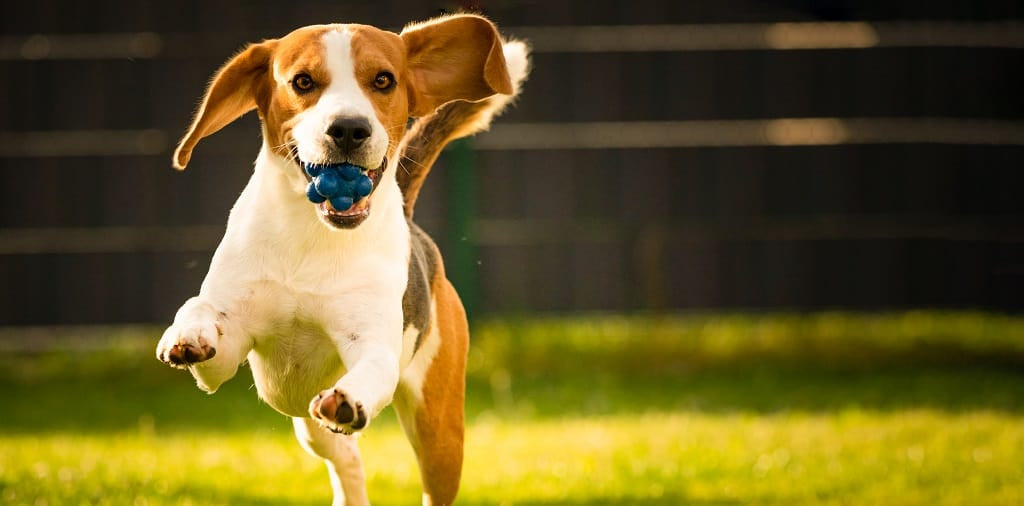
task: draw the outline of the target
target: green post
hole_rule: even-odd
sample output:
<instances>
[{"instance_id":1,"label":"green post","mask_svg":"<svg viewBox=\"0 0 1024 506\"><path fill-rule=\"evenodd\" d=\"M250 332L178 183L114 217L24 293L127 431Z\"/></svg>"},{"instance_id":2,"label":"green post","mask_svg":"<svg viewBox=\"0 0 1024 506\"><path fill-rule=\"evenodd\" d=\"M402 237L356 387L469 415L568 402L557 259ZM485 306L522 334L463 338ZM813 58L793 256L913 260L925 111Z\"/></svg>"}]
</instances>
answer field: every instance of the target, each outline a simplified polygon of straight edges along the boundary
<instances>
[{"instance_id":1,"label":"green post","mask_svg":"<svg viewBox=\"0 0 1024 506\"><path fill-rule=\"evenodd\" d=\"M476 209L476 174L474 168L474 153L468 139L462 139L452 143L449 149L452 161L447 177L447 222L449 251L444 254L450 259L448 276L458 292L470 319L475 315L478 298L478 269L476 244L473 232Z\"/></svg>"}]
</instances>

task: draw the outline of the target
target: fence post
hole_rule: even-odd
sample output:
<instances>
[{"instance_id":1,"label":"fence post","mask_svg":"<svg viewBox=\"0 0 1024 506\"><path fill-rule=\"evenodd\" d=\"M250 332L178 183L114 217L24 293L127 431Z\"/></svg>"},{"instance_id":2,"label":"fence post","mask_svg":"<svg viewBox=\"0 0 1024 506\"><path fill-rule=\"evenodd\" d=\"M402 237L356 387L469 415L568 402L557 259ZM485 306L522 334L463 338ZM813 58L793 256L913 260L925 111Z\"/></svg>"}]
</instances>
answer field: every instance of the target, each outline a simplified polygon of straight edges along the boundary
<instances>
[{"instance_id":1,"label":"fence post","mask_svg":"<svg viewBox=\"0 0 1024 506\"><path fill-rule=\"evenodd\" d=\"M447 223L449 251L445 255L450 259L448 275L463 301L468 317L472 320L478 306L478 275L476 243L473 233L473 223L476 213L476 198L477 184L474 163L474 153L468 139L461 139L452 143L449 149L452 161L447 177Z\"/></svg>"}]
</instances>

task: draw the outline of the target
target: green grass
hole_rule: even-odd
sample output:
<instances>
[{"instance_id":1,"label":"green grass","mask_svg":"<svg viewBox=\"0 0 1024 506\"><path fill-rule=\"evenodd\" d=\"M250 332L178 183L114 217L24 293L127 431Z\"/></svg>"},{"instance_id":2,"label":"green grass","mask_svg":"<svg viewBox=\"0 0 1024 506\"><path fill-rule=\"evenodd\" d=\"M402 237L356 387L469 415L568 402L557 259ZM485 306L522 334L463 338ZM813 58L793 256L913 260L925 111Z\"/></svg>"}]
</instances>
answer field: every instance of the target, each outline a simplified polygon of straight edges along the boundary
<instances>
[{"instance_id":1,"label":"green grass","mask_svg":"<svg viewBox=\"0 0 1024 506\"><path fill-rule=\"evenodd\" d=\"M888 315L825 314L713 315L508 319L483 322L475 329L469 374L467 457L460 504L1024 504L1024 319L973 313L919 313ZM151 357L159 328L127 335L129 344L89 351L0 354L0 504L164 504L285 505L330 504L330 491L322 465L295 445L288 420L257 400L247 369L211 397L197 390L186 374L167 369ZM419 481L412 455L389 411L373 422L361 440L371 498L378 504L411 504L419 502ZM78 332L66 332L57 341L73 342Z\"/></svg>"}]
</instances>

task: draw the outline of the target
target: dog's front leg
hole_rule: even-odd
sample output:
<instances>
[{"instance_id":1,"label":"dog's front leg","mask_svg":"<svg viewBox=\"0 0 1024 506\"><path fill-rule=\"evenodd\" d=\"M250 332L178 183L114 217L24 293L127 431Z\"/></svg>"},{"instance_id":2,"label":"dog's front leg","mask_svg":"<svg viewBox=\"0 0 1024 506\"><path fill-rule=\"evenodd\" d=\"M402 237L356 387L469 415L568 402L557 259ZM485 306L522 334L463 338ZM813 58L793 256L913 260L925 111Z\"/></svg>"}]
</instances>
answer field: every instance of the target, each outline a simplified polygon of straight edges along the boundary
<instances>
[{"instance_id":1,"label":"dog's front leg","mask_svg":"<svg viewBox=\"0 0 1024 506\"><path fill-rule=\"evenodd\" d=\"M220 310L211 303L204 300L200 297L193 297L187 301L176 314L174 322L164 333L158 344L156 352L158 359L173 367L189 370L202 390L213 393L226 381L235 375L239 366L253 346L252 340L247 336Z\"/></svg>"},{"instance_id":2,"label":"dog's front leg","mask_svg":"<svg viewBox=\"0 0 1024 506\"><path fill-rule=\"evenodd\" d=\"M347 372L332 388L322 391L311 401L309 410L312 418L319 421L333 431L350 434L365 428L373 417L391 402L399 380L399 365L402 341L401 332L401 317L393 325L373 325L361 330L350 330L332 334Z\"/></svg>"}]
</instances>

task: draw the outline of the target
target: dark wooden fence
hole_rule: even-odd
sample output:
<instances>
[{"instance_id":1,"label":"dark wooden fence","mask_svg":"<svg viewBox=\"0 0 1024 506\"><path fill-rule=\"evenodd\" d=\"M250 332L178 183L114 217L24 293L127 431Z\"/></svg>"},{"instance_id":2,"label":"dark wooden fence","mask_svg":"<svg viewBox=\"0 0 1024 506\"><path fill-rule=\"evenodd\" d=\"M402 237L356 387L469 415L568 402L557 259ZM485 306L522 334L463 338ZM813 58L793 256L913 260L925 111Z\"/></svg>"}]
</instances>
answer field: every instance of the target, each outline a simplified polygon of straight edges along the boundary
<instances>
[{"instance_id":1,"label":"dark wooden fence","mask_svg":"<svg viewBox=\"0 0 1024 506\"><path fill-rule=\"evenodd\" d=\"M1024 7L1020 2L889 2L866 8L859 2L652 2L497 0L482 2L484 10L511 33L535 41L534 70L521 101L488 133L442 157L419 202L418 221L439 240L461 291L475 312L744 308L779 309L949 307L1019 311L1024 280L1024 99L1021 73ZM251 115L200 145L189 171L177 173L169 168L170 153L212 71L244 42L280 35L300 25L337 21L397 27L455 5L420 1L191 1L25 2L5 5L0 40L0 280L0 325L169 321L177 305L197 291L233 200L246 182L260 139Z\"/></svg>"}]
</instances>

